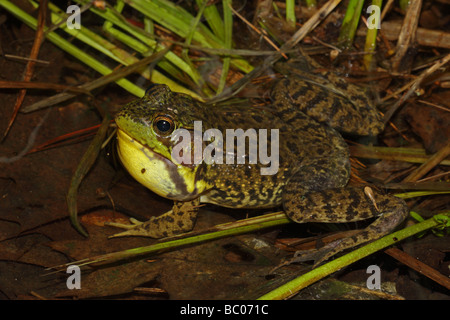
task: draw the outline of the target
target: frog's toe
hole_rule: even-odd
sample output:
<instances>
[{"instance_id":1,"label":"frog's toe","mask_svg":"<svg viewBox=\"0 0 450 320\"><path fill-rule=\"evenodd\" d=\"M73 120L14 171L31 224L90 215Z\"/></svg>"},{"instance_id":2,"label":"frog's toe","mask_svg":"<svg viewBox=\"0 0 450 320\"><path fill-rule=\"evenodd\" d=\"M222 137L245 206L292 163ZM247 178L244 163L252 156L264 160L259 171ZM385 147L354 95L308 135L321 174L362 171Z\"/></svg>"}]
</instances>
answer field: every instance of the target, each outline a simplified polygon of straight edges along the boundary
<instances>
[{"instance_id":1,"label":"frog's toe","mask_svg":"<svg viewBox=\"0 0 450 320\"><path fill-rule=\"evenodd\" d=\"M149 235L148 234L148 230L145 229L147 228L143 228L144 223L137 220L133 218L128 219L132 223L130 224L119 223L111 222L106 222L105 225L109 226L118 227L116 228L126 229L125 231L109 236L109 238L112 238L128 236L151 236Z\"/></svg>"},{"instance_id":2,"label":"frog's toe","mask_svg":"<svg viewBox=\"0 0 450 320\"><path fill-rule=\"evenodd\" d=\"M288 265L292 263L296 263L310 261L314 261L313 268L317 267L319 265L340 251L335 249L340 245L341 240L337 240L332 242L325 246L319 249L309 250L302 250L295 252L294 256L283 263L282 265Z\"/></svg>"},{"instance_id":3,"label":"frog's toe","mask_svg":"<svg viewBox=\"0 0 450 320\"><path fill-rule=\"evenodd\" d=\"M109 238L114 238L130 236L139 236L143 235L139 231L134 229L135 228L131 228L131 229L118 233L115 234L108 237Z\"/></svg>"},{"instance_id":4,"label":"frog's toe","mask_svg":"<svg viewBox=\"0 0 450 320\"><path fill-rule=\"evenodd\" d=\"M141 224L143 223L133 218L131 218L128 220L132 223L130 224L119 223L113 222L105 222L104 224L108 226L111 226L123 229L128 229L126 230L132 229Z\"/></svg>"}]
</instances>

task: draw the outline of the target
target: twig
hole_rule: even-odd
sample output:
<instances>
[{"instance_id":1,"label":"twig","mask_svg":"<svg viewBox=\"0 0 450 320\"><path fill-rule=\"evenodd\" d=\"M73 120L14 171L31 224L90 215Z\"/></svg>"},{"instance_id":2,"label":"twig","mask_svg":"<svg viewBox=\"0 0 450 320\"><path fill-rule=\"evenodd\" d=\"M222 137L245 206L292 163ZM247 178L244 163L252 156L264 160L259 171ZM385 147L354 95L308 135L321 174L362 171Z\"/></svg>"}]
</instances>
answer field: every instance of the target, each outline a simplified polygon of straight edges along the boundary
<instances>
[{"instance_id":1,"label":"twig","mask_svg":"<svg viewBox=\"0 0 450 320\"><path fill-rule=\"evenodd\" d=\"M401 67L401 63L410 47L415 41L416 35L416 31L418 24L422 2L422 0L416 0L411 2L406 13L405 17L400 33L398 40L396 49L396 53L392 60L392 69L397 72L398 72Z\"/></svg>"},{"instance_id":2,"label":"twig","mask_svg":"<svg viewBox=\"0 0 450 320\"><path fill-rule=\"evenodd\" d=\"M4 157L0 157L0 163L11 163L16 161L20 159L27 154L34 144L37 134L47 118L51 110L49 108L39 122L29 135L28 140L26 145L18 154L14 156L9 158L5 156Z\"/></svg>"},{"instance_id":3,"label":"twig","mask_svg":"<svg viewBox=\"0 0 450 320\"><path fill-rule=\"evenodd\" d=\"M450 49L450 33L442 30L434 30L422 28L417 28L416 33L416 40L419 45L426 46L442 48ZM393 41L398 39L402 27L401 23L394 21L387 21L381 23L381 30L384 37L388 40ZM357 36L362 36L366 34L366 29L360 28L357 32Z\"/></svg>"},{"instance_id":4,"label":"twig","mask_svg":"<svg viewBox=\"0 0 450 320\"><path fill-rule=\"evenodd\" d=\"M383 9L383 10L381 14L380 20L383 21L385 16L389 11L391 8L394 1L395 0L388 0L386 4Z\"/></svg>"},{"instance_id":5,"label":"twig","mask_svg":"<svg viewBox=\"0 0 450 320\"><path fill-rule=\"evenodd\" d=\"M450 141L449 143L439 151L429 158L428 160L415 170L407 177L402 181L406 182L414 182L416 181L428 172L437 165L443 160L450 154Z\"/></svg>"},{"instance_id":6,"label":"twig","mask_svg":"<svg viewBox=\"0 0 450 320\"><path fill-rule=\"evenodd\" d=\"M439 105L425 100L417 99L417 102L424 104L428 106L430 106L443 111L450 112L450 109L444 106Z\"/></svg>"},{"instance_id":7,"label":"twig","mask_svg":"<svg viewBox=\"0 0 450 320\"><path fill-rule=\"evenodd\" d=\"M81 160L72 177L69 190L67 194L66 198L70 219L75 229L88 238L88 234L78 221L77 214L77 199L78 189L82 181L91 168L97 158L97 156L100 151L102 143L106 135L111 117L106 113L98 131Z\"/></svg>"},{"instance_id":8,"label":"twig","mask_svg":"<svg viewBox=\"0 0 450 320\"><path fill-rule=\"evenodd\" d=\"M446 32L442 30L433 30L422 28L418 28L416 33L416 37L418 44L422 45L435 47L450 48L450 33ZM386 22L381 25L385 27L384 31L385 30L389 30L389 34L388 39L391 39L400 33L401 27L398 23L394 22Z\"/></svg>"},{"instance_id":9,"label":"twig","mask_svg":"<svg viewBox=\"0 0 450 320\"><path fill-rule=\"evenodd\" d=\"M18 61L31 61L48 66L51 63L48 61L37 59L32 59L29 57L23 57L15 55L7 54L3 54L2 56L8 59Z\"/></svg>"},{"instance_id":10,"label":"twig","mask_svg":"<svg viewBox=\"0 0 450 320\"><path fill-rule=\"evenodd\" d=\"M450 175L450 171L445 171L447 172L443 172L435 175L429 176L429 177L418 180L417 179L417 183L421 183L421 184L427 181L437 179L442 177L446 175Z\"/></svg>"},{"instance_id":11,"label":"twig","mask_svg":"<svg viewBox=\"0 0 450 320\"><path fill-rule=\"evenodd\" d=\"M67 85L63 85L51 83L38 82L16 81L4 81L0 80L0 88L3 89L7 88L10 89L32 89L49 90L66 91L86 94L90 95L89 91L82 88Z\"/></svg>"},{"instance_id":12,"label":"twig","mask_svg":"<svg viewBox=\"0 0 450 320\"><path fill-rule=\"evenodd\" d=\"M44 39L44 28L46 20L47 6L47 0L42 0L39 6L38 25L32 49L31 48L30 59L27 64L24 77L24 81L30 81L32 77L34 70L35 62L34 60L38 58L40 47ZM13 113L6 129L1 140L2 141L6 138L15 120L19 110L25 97L27 90L22 88L16 100Z\"/></svg>"},{"instance_id":13,"label":"twig","mask_svg":"<svg viewBox=\"0 0 450 320\"><path fill-rule=\"evenodd\" d=\"M412 257L406 253L396 248L390 248L384 251L384 252L408 266L418 272L422 274L441 285L450 290L450 279L439 272L433 268L418 260Z\"/></svg>"},{"instance_id":14,"label":"twig","mask_svg":"<svg viewBox=\"0 0 450 320\"><path fill-rule=\"evenodd\" d=\"M312 36L312 39L320 44L333 50L335 50L340 53L343 51L339 48L323 41L316 37L317 36Z\"/></svg>"}]
</instances>

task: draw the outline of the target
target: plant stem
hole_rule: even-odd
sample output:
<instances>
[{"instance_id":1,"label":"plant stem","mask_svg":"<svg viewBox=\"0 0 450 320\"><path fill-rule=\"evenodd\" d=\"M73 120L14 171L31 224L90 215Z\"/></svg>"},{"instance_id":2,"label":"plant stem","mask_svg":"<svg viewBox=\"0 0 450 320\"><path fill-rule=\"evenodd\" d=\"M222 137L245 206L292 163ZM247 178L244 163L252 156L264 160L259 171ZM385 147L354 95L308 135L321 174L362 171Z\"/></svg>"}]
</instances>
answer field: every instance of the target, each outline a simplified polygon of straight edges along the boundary
<instances>
[{"instance_id":1,"label":"plant stem","mask_svg":"<svg viewBox=\"0 0 450 320\"><path fill-rule=\"evenodd\" d=\"M223 0L223 4L224 26L224 47L227 49L231 49L232 45L233 25L233 19L232 12L230 7L233 1L230 0ZM219 82L219 87L218 85L217 93L221 93L225 86L230 65L231 60L230 56L225 56L223 59L223 63L221 75Z\"/></svg>"},{"instance_id":2,"label":"plant stem","mask_svg":"<svg viewBox=\"0 0 450 320\"><path fill-rule=\"evenodd\" d=\"M288 24L291 28L295 28L296 21L295 8L295 0L286 0L286 10L285 8L286 14L286 20Z\"/></svg>"},{"instance_id":3,"label":"plant stem","mask_svg":"<svg viewBox=\"0 0 450 320\"><path fill-rule=\"evenodd\" d=\"M368 54L365 54L363 59L365 68L369 72L372 68L373 54L375 53L376 45L377 31L380 26L381 22L381 16L380 11L381 13L382 0L373 0L371 4L378 7L378 11L372 12L372 15L377 15L374 17L376 21L369 21L374 19L369 16L368 24L368 28L364 50Z\"/></svg>"},{"instance_id":4,"label":"plant stem","mask_svg":"<svg viewBox=\"0 0 450 320\"><path fill-rule=\"evenodd\" d=\"M308 8L315 8L317 6L316 1L317 0L305 0L306 4Z\"/></svg>"},{"instance_id":5,"label":"plant stem","mask_svg":"<svg viewBox=\"0 0 450 320\"><path fill-rule=\"evenodd\" d=\"M207 3L204 12L204 16L214 34L220 39L224 42L224 25L216 6L216 5L212 4L208 5ZM202 6L202 2L208 3L208 0L196 0L198 7Z\"/></svg>"},{"instance_id":6,"label":"plant stem","mask_svg":"<svg viewBox=\"0 0 450 320\"><path fill-rule=\"evenodd\" d=\"M408 8L410 4L411 0L399 0L399 5L401 9L401 10L406 11Z\"/></svg>"},{"instance_id":7,"label":"plant stem","mask_svg":"<svg viewBox=\"0 0 450 320\"><path fill-rule=\"evenodd\" d=\"M349 48L353 41L359 21L361 13L364 0L350 0L347 9L346 13L344 17L340 32L338 40L342 48Z\"/></svg>"}]
</instances>

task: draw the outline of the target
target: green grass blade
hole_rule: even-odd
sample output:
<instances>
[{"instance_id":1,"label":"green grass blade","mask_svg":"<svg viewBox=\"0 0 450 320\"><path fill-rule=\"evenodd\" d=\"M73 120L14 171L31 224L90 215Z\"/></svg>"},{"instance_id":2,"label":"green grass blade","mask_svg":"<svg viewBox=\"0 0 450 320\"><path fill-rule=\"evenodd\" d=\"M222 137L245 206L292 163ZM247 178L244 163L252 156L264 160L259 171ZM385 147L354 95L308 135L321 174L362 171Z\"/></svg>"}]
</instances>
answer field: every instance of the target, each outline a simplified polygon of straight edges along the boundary
<instances>
[{"instance_id":1,"label":"green grass blade","mask_svg":"<svg viewBox=\"0 0 450 320\"><path fill-rule=\"evenodd\" d=\"M316 0L307 0L305 1L308 8L316 8L317 6Z\"/></svg>"},{"instance_id":2,"label":"green grass blade","mask_svg":"<svg viewBox=\"0 0 450 320\"><path fill-rule=\"evenodd\" d=\"M233 1L229 0L223 0L222 3L223 3L224 25L224 40L225 44L224 45L225 49L231 49L232 45L233 25L233 17L232 12L230 7ZM223 57L223 63L221 75L219 82L219 87L218 85L217 93L221 93L225 87L226 82L231 60L230 56Z\"/></svg>"},{"instance_id":3,"label":"green grass blade","mask_svg":"<svg viewBox=\"0 0 450 320\"><path fill-rule=\"evenodd\" d=\"M368 28L366 38L364 50L364 51L368 53L364 55L363 60L364 65L366 70L371 70L373 65L373 54L375 53L376 45L377 31L379 30L375 27L370 27L372 28ZM380 9L377 11L381 12L382 0L373 0L372 5L376 6ZM375 19L379 20L381 16L379 16ZM376 21L376 23L381 23L380 21Z\"/></svg>"},{"instance_id":4,"label":"green grass blade","mask_svg":"<svg viewBox=\"0 0 450 320\"><path fill-rule=\"evenodd\" d=\"M350 0L343 21L338 39L341 47L345 48L349 48L353 42L357 27L359 22L364 0Z\"/></svg>"},{"instance_id":5,"label":"green grass blade","mask_svg":"<svg viewBox=\"0 0 450 320\"><path fill-rule=\"evenodd\" d=\"M72 177L66 199L68 207L70 219L75 229L88 238L88 234L78 221L77 200L78 189L82 181L96 160L101 149L102 144L105 139L111 120L110 116L106 114L99 129L79 163Z\"/></svg>"},{"instance_id":6,"label":"green grass blade","mask_svg":"<svg viewBox=\"0 0 450 320\"><path fill-rule=\"evenodd\" d=\"M198 6L201 7L202 3L206 3L206 6L204 12L204 16L208 24L213 32L217 37L223 41L224 41L225 37L224 36L224 25L217 8L216 5L212 4L208 4L209 0L196 0Z\"/></svg>"},{"instance_id":7,"label":"green grass blade","mask_svg":"<svg viewBox=\"0 0 450 320\"><path fill-rule=\"evenodd\" d=\"M286 14L286 20L290 28L295 28L296 23L295 6L295 0L286 0L286 10L285 8Z\"/></svg>"}]
</instances>

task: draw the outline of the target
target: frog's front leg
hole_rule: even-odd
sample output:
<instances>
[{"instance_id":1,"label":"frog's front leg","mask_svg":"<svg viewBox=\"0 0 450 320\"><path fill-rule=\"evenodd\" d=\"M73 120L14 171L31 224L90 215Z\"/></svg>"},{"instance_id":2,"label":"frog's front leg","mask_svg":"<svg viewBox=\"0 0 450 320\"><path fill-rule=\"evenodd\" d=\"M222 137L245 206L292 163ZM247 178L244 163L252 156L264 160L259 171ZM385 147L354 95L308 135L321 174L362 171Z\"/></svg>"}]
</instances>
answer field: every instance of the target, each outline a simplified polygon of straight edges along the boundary
<instances>
[{"instance_id":1,"label":"frog's front leg","mask_svg":"<svg viewBox=\"0 0 450 320\"><path fill-rule=\"evenodd\" d=\"M175 201L171 210L159 216L153 217L147 221L142 223L133 221L133 225L128 225L113 223L109 223L109 225L127 229L126 231L116 234L110 237L135 236L142 236L154 238L163 238L186 232L191 231L194 227L199 207L199 200L198 198L191 201L183 202Z\"/></svg>"},{"instance_id":2,"label":"frog's front leg","mask_svg":"<svg viewBox=\"0 0 450 320\"><path fill-rule=\"evenodd\" d=\"M350 237L337 240L324 246L317 251L304 253L297 255L292 262L301 261L314 260L317 265L339 252L346 249L380 238L389 233L403 221L407 217L409 210L405 203L402 199L389 195L385 195L369 188L372 192L370 194L361 187L338 188L319 191L312 191L299 195L294 192L295 188L295 184L288 188L283 197L284 206L287 216L296 222L300 223L309 222L327 222L331 223L342 222L350 222L362 220L374 217L378 217L374 222L364 229Z\"/></svg>"}]
</instances>

